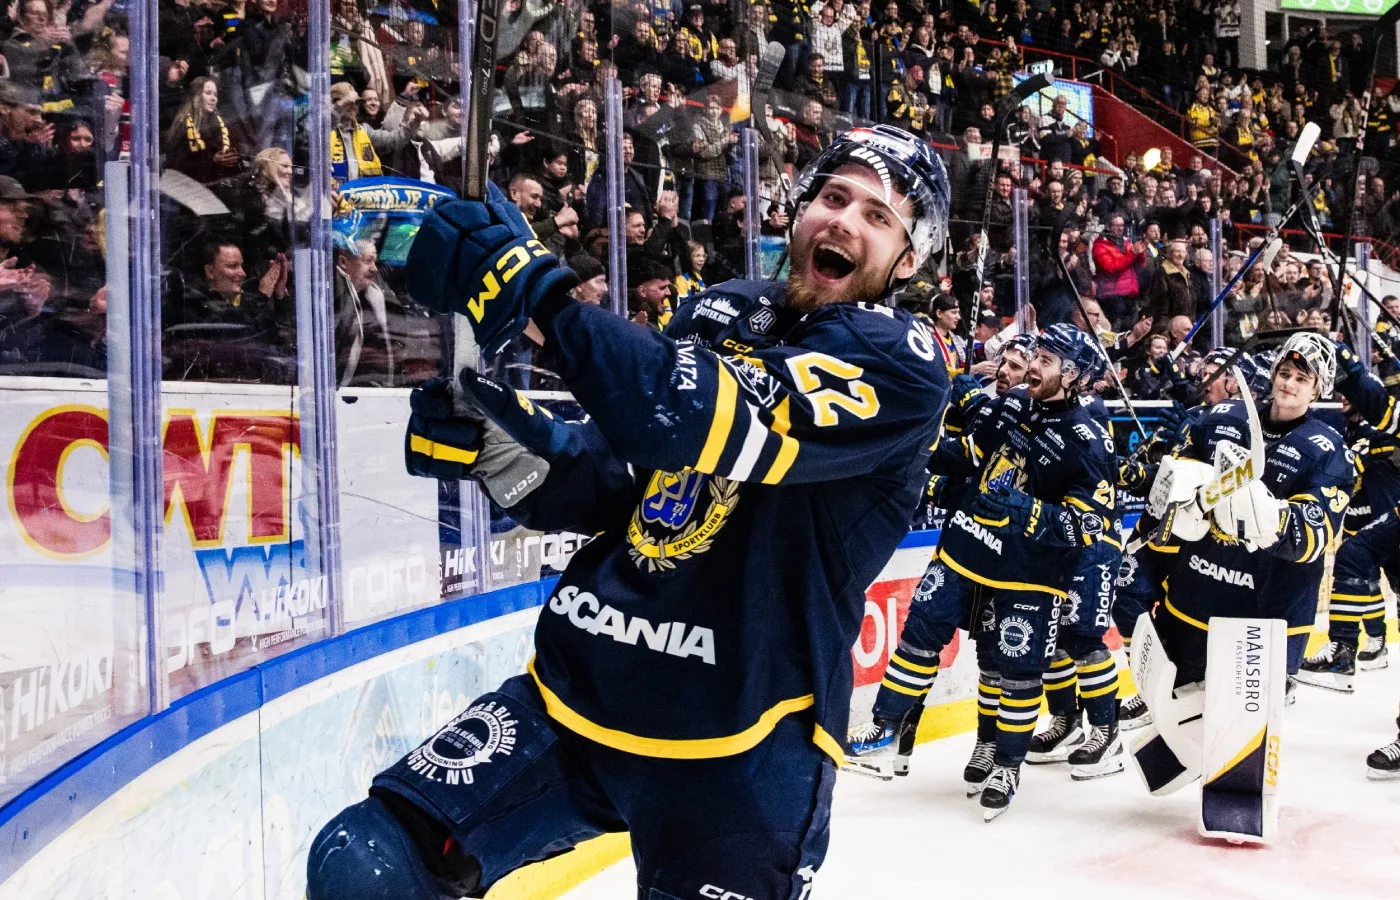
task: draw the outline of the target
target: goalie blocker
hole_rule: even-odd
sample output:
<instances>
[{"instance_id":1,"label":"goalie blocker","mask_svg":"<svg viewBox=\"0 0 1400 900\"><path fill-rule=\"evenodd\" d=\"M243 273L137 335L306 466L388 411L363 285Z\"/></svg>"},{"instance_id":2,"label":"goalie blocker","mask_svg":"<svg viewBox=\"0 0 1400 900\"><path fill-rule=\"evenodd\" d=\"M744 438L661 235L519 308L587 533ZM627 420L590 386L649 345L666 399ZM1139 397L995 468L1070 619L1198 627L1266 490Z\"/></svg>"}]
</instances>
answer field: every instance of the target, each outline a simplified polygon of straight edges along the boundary
<instances>
[{"instance_id":1,"label":"goalie blocker","mask_svg":"<svg viewBox=\"0 0 1400 900\"><path fill-rule=\"evenodd\" d=\"M1282 620L1216 617L1210 619L1206 681L1174 687L1177 668L1165 654L1149 614L1143 614L1137 624L1133 671L1155 723L1133 744L1132 759L1149 792L1156 796L1167 795L1201 778L1200 834L1239 843L1269 843L1277 833L1276 793L1281 752L1281 719L1286 678L1286 625Z\"/></svg>"}]
</instances>

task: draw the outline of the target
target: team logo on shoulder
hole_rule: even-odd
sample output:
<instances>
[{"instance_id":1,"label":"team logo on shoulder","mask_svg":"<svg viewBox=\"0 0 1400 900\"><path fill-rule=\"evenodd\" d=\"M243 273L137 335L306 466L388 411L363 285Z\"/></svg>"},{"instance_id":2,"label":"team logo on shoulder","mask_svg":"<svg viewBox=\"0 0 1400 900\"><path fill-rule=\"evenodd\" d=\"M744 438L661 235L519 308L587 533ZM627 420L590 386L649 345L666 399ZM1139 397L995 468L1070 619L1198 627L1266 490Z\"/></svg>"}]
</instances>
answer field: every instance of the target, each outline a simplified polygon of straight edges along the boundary
<instances>
[{"instance_id":1,"label":"team logo on shoulder","mask_svg":"<svg viewBox=\"0 0 1400 900\"><path fill-rule=\"evenodd\" d=\"M1304 507L1303 516L1305 522L1315 527L1321 527L1325 522L1325 513L1320 506L1309 504Z\"/></svg>"},{"instance_id":2,"label":"team logo on shoulder","mask_svg":"<svg viewBox=\"0 0 1400 900\"><path fill-rule=\"evenodd\" d=\"M766 335L776 322L776 316L772 310L765 306L753 313L748 319L748 326L753 333L759 335Z\"/></svg>"},{"instance_id":3,"label":"team logo on shoulder","mask_svg":"<svg viewBox=\"0 0 1400 900\"><path fill-rule=\"evenodd\" d=\"M629 553L636 565L647 573L673 569L676 562L707 551L738 502L738 482L689 470L678 473L655 472L628 528ZM705 510L697 515L703 504Z\"/></svg>"},{"instance_id":4,"label":"team logo on shoulder","mask_svg":"<svg viewBox=\"0 0 1400 900\"><path fill-rule=\"evenodd\" d=\"M945 575L941 565L935 565L927 571L918 586L910 602L919 603L929 599L945 584Z\"/></svg>"},{"instance_id":5,"label":"team logo on shoulder","mask_svg":"<svg viewBox=\"0 0 1400 900\"><path fill-rule=\"evenodd\" d=\"M422 745L410 752L406 763L411 770L425 778L445 785L466 785L474 782L473 767L490 762L497 755L508 756L514 751L517 740L516 729L517 721L506 706L495 701L476 703L457 716Z\"/></svg>"},{"instance_id":6,"label":"team logo on shoulder","mask_svg":"<svg viewBox=\"0 0 1400 900\"><path fill-rule=\"evenodd\" d=\"M1000 626L999 647L1002 653L1008 657L1016 658L1026 655L1030 649L1030 643L1033 627L1027 619L1017 616L1003 620Z\"/></svg>"}]
</instances>

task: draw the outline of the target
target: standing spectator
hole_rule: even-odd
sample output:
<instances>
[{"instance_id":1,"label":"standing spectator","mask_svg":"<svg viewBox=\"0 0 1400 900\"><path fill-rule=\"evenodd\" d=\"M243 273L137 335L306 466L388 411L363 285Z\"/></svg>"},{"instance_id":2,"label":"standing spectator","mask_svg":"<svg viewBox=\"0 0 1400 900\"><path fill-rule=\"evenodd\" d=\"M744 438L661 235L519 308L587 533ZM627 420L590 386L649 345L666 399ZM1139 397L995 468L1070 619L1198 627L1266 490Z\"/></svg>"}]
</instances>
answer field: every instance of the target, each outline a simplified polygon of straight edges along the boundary
<instances>
[{"instance_id":1,"label":"standing spectator","mask_svg":"<svg viewBox=\"0 0 1400 900\"><path fill-rule=\"evenodd\" d=\"M718 96L707 97L705 115L695 124L693 146L696 163L696 180L701 196L701 205L697 219L708 222L713 220L721 189L728 184L728 152L737 141L737 134L724 119L724 110Z\"/></svg>"},{"instance_id":2,"label":"standing spectator","mask_svg":"<svg viewBox=\"0 0 1400 900\"><path fill-rule=\"evenodd\" d=\"M170 126L165 145L165 165L204 183L216 181L236 173L241 165L240 155L233 142L229 127L218 111L219 95L217 85L213 78L201 77L192 80L186 102Z\"/></svg>"},{"instance_id":3,"label":"standing spectator","mask_svg":"<svg viewBox=\"0 0 1400 900\"><path fill-rule=\"evenodd\" d=\"M872 119L873 87L873 67L872 58L873 46L871 42L870 33L863 20L858 20L849 25L843 33L843 58L846 62L847 74L845 104L843 109L859 119L868 120Z\"/></svg>"},{"instance_id":4,"label":"standing spectator","mask_svg":"<svg viewBox=\"0 0 1400 900\"><path fill-rule=\"evenodd\" d=\"M821 9L811 27L810 42L812 49L812 60L821 57L823 61L823 80L828 82L833 99L830 107L835 108L835 99L844 97L847 74L844 56L843 25L837 19L837 10L828 2Z\"/></svg>"},{"instance_id":5,"label":"standing spectator","mask_svg":"<svg viewBox=\"0 0 1400 900\"><path fill-rule=\"evenodd\" d=\"M957 299L950 295L941 293L933 298L932 311L936 347L946 366L949 377L966 372L969 364L967 341L955 332L961 320L961 313Z\"/></svg>"},{"instance_id":6,"label":"standing spectator","mask_svg":"<svg viewBox=\"0 0 1400 900\"><path fill-rule=\"evenodd\" d=\"M353 385L392 387L395 383L394 343L390 331L390 311L398 308L397 300L378 276L377 249L372 241L360 240L353 243L353 250L337 248L334 286L335 334L337 382L342 387Z\"/></svg>"},{"instance_id":7,"label":"standing spectator","mask_svg":"<svg viewBox=\"0 0 1400 900\"><path fill-rule=\"evenodd\" d=\"M279 252L288 253L307 239L311 211L308 197L294 194L292 181L293 167L291 157L285 149L270 148L260 152L255 158L253 166L253 186L262 199L262 214L266 223L268 244Z\"/></svg>"},{"instance_id":8,"label":"standing spectator","mask_svg":"<svg viewBox=\"0 0 1400 900\"><path fill-rule=\"evenodd\" d=\"M1140 241L1129 245L1125 237L1125 220L1123 214L1115 212L1110 215L1105 233L1093 242L1092 255L1096 270L1096 296L1116 331L1126 330L1136 318L1138 313L1137 297L1139 293L1137 268L1146 263L1145 245Z\"/></svg>"},{"instance_id":9,"label":"standing spectator","mask_svg":"<svg viewBox=\"0 0 1400 900\"><path fill-rule=\"evenodd\" d=\"M1152 317L1152 332L1159 334L1168 334L1172 319L1178 316L1185 316L1193 320L1196 313L1196 303L1193 293L1190 273L1187 267L1187 245L1181 241L1172 241L1166 249L1165 254L1150 281L1144 299L1144 312Z\"/></svg>"},{"instance_id":10,"label":"standing spectator","mask_svg":"<svg viewBox=\"0 0 1400 900\"><path fill-rule=\"evenodd\" d=\"M837 106L837 91L834 85L826 76L825 60L823 56L813 53L808 60L806 74L798 79L794 85L796 91L807 98L817 100L828 110L835 110Z\"/></svg>"},{"instance_id":11,"label":"standing spectator","mask_svg":"<svg viewBox=\"0 0 1400 900\"><path fill-rule=\"evenodd\" d=\"M17 84L39 90L46 100L60 101L69 97L73 83L87 73L82 58L72 43L72 35L66 23L54 21L54 8L49 0L20 0L18 26L0 46L0 52L8 66L10 80Z\"/></svg>"},{"instance_id":12,"label":"standing spectator","mask_svg":"<svg viewBox=\"0 0 1400 900\"><path fill-rule=\"evenodd\" d=\"M1191 315L1194 321L1204 314L1215 297L1212 287L1212 273L1215 257L1210 249L1202 247L1192 250L1189 272L1194 302L1194 311Z\"/></svg>"}]
</instances>

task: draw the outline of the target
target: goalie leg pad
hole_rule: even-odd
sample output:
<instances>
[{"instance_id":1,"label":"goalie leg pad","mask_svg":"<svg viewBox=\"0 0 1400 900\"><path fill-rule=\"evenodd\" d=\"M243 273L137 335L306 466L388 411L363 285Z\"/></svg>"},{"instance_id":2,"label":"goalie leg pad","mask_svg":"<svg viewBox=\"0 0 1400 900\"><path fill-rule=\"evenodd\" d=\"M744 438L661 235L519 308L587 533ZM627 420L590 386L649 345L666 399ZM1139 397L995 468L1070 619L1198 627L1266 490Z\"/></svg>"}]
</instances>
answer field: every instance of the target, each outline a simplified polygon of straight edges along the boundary
<instances>
[{"instance_id":1,"label":"goalie leg pad","mask_svg":"<svg viewBox=\"0 0 1400 900\"><path fill-rule=\"evenodd\" d=\"M1134 764L1149 792L1158 796L1172 793L1198 779L1200 754L1199 731L1204 697L1194 686L1184 686L1179 692L1173 689L1179 679L1176 666L1167 654L1150 614L1144 612L1135 628L1137 638L1132 659L1132 669L1140 694L1152 712L1154 725L1134 743L1131 753Z\"/></svg>"},{"instance_id":2,"label":"goalie leg pad","mask_svg":"<svg viewBox=\"0 0 1400 900\"><path fill-rule=\"evenodd\" d=\"M1282 620L1215 617L1211 618L1202 745L1202 802L1199 829L1202 836L1223 838L1232 842L1270 843L1276 834L1278 817L1276 795L1282 744L1280 731L1286 679L1285 659L1287 628Z\"/></svg>"}]
</instances>

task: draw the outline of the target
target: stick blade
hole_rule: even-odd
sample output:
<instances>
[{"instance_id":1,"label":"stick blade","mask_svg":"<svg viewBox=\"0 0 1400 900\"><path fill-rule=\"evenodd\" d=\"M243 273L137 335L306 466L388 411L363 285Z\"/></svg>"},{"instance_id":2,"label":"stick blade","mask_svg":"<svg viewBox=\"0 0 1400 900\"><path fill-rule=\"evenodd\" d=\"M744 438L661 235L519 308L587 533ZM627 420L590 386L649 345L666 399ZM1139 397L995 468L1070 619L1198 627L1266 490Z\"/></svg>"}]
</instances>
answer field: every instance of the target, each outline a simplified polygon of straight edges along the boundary
<instances>
[{"instance_id":1,"label":"stick blade","mask_svg":"<svg viewBox=\"0 0 1400 900\"><path fill-rule=\"evenodd\" d=\"M1291 156L1292 162L1299 166L1305 164L1315 145L1320 135L1320 126L1315 122L1308 122L1304 127L1293 149Z\"/></svg>"}]
</instances>

